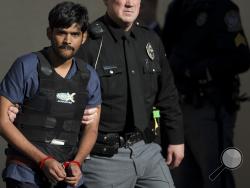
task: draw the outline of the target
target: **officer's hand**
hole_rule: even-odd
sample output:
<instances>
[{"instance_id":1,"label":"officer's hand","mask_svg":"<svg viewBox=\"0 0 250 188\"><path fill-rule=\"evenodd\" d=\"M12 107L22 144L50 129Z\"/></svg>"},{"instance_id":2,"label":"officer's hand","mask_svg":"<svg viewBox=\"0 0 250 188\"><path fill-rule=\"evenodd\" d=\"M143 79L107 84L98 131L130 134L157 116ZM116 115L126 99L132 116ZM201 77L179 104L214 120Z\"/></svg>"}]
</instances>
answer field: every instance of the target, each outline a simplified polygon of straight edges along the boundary
<instances>
[{"instance_id":1,"label":"officer's hand","mask_svg":"<svg viewBox=\"0 0 250 188\"><path fill-rule=\"evenodd\" d=\"M181 162L184 157L184 144L180 144L178 145L170 145L168 146L167 157L166 163L168 164L171 169L174 168L178 167L179 166Z\"/></svg>"},{"instance_id":2,"label":"officer's hand","mask_svg":"<svg viewBox=\"0 0 250 188\"><path fill-rule=\"evenodd\" d=\"M82 176L82 174L81 170L77 164L71 163L70 163L66 170L67 174L67 176L64 180L65 182L74 187L77 186L77 185L80 180Z\"/></svg>"},{"instance_id":3,"label":"officer's hand","mask_svg":"<svg viewBox=\"0 0 250 188\"><path fill-rule=\"evenodd\" d=\"M42 168L42 169L44 173L51 183L57 183L59 181L63 181L66 177L66 173L62 165L62 164L55 160L56 159L51 158L51 159L46 160L43 167Z\"/></svg>"},{"instance_id":4,"label":"officer's hand","mask_svg":"<svg viewBox=\"0 0 250 188\"><path fill-rule=\"evenodd\" d=\"M14 105L16 106L11 106L8 108L8 112L7 113L10 121L13 123L16 117L16 114L20 111L18 109L18 105Z\"/></svg>"},{"instance_id":5,"label":"officer's hand","mask_svg":"<svg viewBox=\"0 0 250 188\"><path fill-rule=\"evenodd\" d=\"M97 116L98 113L97 113L99 109L98 107L95 107L91 108L87 108L85 109L84 114L82 118L82 121L81 122L86 125L90 124L91 123L97 118L98 118L98 114Z\"/></svg>"}]
</instances>

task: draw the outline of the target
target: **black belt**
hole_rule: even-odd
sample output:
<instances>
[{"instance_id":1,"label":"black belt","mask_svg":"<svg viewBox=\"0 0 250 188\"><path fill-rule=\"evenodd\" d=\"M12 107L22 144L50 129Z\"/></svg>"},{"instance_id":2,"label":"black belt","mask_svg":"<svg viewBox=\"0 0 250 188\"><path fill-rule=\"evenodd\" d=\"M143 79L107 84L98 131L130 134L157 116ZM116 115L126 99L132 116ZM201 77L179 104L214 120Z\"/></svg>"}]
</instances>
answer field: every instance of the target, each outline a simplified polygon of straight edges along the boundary
<instances>
[{"instance_id":1,"label":"black belt","mask_svg":"<svg viewBox=\"0 0 250 188\"><path fill-rule=\"evenodd\" d=\"M123 147L127 148L140 141L143 140L143 134L137 131L136 132L122 133L103 133L99 132L98 134L97 141L91 152L91 154L104 156L111 157L115 154L117 153L119 148Z\"/></svg>"},{"instance_id":2,"label":"black belt","mask_svg":"<svg viewBox=\"0 0 250 188\"><path fill-rule=\"evenodd\" d=\"M120 135L120 147L129 147L138 142L142 140L143 140L143 136L141 132L129 132L131 133L126 133L122 135Z\"/></svg>"}]
</instances>

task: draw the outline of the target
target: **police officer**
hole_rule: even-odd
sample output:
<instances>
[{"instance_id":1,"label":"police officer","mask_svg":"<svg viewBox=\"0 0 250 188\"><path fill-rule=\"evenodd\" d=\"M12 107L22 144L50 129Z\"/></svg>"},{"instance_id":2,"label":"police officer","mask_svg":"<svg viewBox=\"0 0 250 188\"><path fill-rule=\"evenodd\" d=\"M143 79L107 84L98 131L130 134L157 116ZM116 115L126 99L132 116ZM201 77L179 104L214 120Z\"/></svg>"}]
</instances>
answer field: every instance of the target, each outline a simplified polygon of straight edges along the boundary
<instances>
[{"instance_id":1,"label":"police officer","mask_svg":"<svg viewBox=\"0 0 250 188\"><path fill-rule=\"evenodd\" d=\"M98 129L98 124L99 118L97 118L85 127L81 126L81 120L85 107L91 108L100 106L101 100L99 81L96 73L93 68L79 59L74 58L74 55L86 38L86 32L88 24L88 19L86 7L71 2L64 2L55 6L49 13L49 26L47 30L47 36L51 42L51 46L37 52L27 54L18 58L4 78L0 85L0 127L1 135L5 138L8 143L6 167L3 174L3 178L8 188L18 187L22 188L55 187L59 188L66 187L79 187L83 182L81 170L81 165L89 153L96 140ZM19 104L22 111L18 114L14 124L10 122L6 112L9 106L15 104Z\"/></svg>"},{"instance_id":2,"label":"police officer","mask_svg":"<svg viewBox=\"0 0 250 188\"><path fill-rule=\"evenodd\" d=\"M168 164L174 167L178 166L183 157L183 136L181 112L179 108L177 91L174 85L171 72L165 56L164 48L161 41L157 35L148 29L141 26L135 22L139 12L141 0L104 0L107 10L106 14L94 22L90 27L89 39L87 41L79 51L78 56L91 63L96 70L100 78L102 95L102 110L97 141L91 153L90 160L86 160L83 170L85 177L85 183L88 188L110 187L123 188L133 187L156 188L167 188L174 186L169 171ZM152 111L154 105L161 110L161 124L165 129L167 139L169 143L168 148L168 152L163 153L167 160L167 164L160 153L161 149L159 145L152 142L153 138L152 129L150 122Z\"/></svg>"},{"instance_id":3,"label":"police officer","mask_svg":"<svg viewBox=\"0 0 250 188\"><path fill-rule=\"evenodd\" d=\"M220 157L224 149L233 146L233 131L235 124L236 115L241 98L239 96L239 74L247 71L250 65L250 55L247 41L242 28L239 11L238 7L231 0L174 0L169 6L166 16L163 38L170 64L174 73L176 84L180 94L180 100L184 118L185 142L185 158L179 168L173 171L173 176L177 188L191 187L194 188L231 188L235 187L233 176L229 170L222 171L222 174L215 179L209 179L209 175L220 165Z\"/></svg>"}]
</instances>

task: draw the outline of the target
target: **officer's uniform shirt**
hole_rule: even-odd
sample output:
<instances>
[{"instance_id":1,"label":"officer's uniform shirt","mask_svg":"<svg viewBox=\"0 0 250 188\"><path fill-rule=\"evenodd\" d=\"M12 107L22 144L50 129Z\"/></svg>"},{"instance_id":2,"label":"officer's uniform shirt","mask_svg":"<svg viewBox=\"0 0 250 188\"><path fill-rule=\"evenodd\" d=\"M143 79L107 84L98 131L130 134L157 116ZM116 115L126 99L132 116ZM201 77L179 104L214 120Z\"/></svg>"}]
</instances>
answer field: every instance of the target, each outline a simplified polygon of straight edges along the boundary
<instances>
[{"instance_id":1,"label":"officer's uniform shirt","mask_svg":"<svg viewBox=\"0 0 250 188\"><path fill-rule=\"evenodd\" d=\"M229 0L174 0L169 6L166 17L163 38L167 53L170 60L171 67L178 78L181 74L199 79L203 79L204 75L208 80L206 73L207 68L208 68L212 78L217 79L219 77L231 77L248 69L250 65L250 55L246 37L243 32L238 8L234 3Z\"/></svg>"},{"instance_id":2,"label":"officer's uniform shirt","mask_svg":"<svg viewBox=\"0 0 250 188\"><path fill-rule=\"evenodd\" d=\"M148 127L150 126L150 120L153 104L161 110L161 125L167 127L167 136L170 143L175 144L183 143L183 135L181 114L178 103L177 91L173 83L173 78L165 56L164 48L158 36L147 29L135 24L127 34L119 27L106 15L98 19L94 24L100 24L104 31L101 37L90 37L88 40L78 52L78 56L91 63L95 67L100 79L102 95L102 109L99 130L105 132L119 132L124 130L127 125L132 126L136 126L131 116L133 113L132 102L131 90L129 80L129 76L138 74L141 90L141 95L135 94L137 99L142 98L144 109L146 109L145 117L143 117ZM125 55L124 38L130 43L130 47L129 51L133 54ZM127 64L128 59L135 65L134 69L130 69ZM97 53L100 49L100 54ZM136 116L140 114L134 114Z\"/></svg>"},{"instance_id":3,"label":"officer's uniform shirt","mask_svg":"<svg viewBox=\"0 0 250 188\"><path fill-rule=\"evenodd\" d=\"M170 64L175 76L177 87L181 93L189 95L196 90L196 86L195 82L204 83L212 81L213 86L218 94L219 101L226 105L232 102L232 95L237 95L239 85L235 76L247 70L250 65L250 53L246 38L242 28L239 11L238 7L231 0L174 0L170 5L166 16L163 39L166 50L169 58Z\"/></svg>"},{"instance_id":4,"label":"officer's uniform shirt","mask_svg":"<svg viewBox=\"0 0 250 188\"><path fill-rule=\"evenodd\" d=\"M36 94L38 90L39 86L37 67L38 63L38 59L35 53L31 53L18 58L15 62L2 81L0 85L0 95L5 97L13 103L16 104L22 104L25 98L30 98ZM34 184L39 183L36 177L34 172L29 168L14 164L10 164L5 170L3 174L3 178L8 178L6 177L12 178L19 181L25 182L29 182ZM86 64L86 68L90 71L90 78L87 87L88 94L89 98L87 103L87 107L94 107L101 104L101 96L99 79L94 69L90 65ZM77 70L76 60L73 58L73 63L68 73L64 79L71 79L75 74Z\"/></svg>"},{"instance_id":5,"label":"officer's uniform shirt","mask_svg":"<svg viewBox=\"0 0 250 188\"><path fill-rule=\"evenodd\" d=\"M220 177L215 181L211 182L208 178L209 168L217 164L217 158L219 161L219 151L228 147L232 147L233 135L233 130L235 122L235 110L237 110L238 85L237 74L241 73L249 69L250 61L250 55L247 41L242 28L239 11L238 7L231 0L173 0L167 12L163 32L163 39L168 58L175 77L176 85L183 98L182 104L184 115L184 121L187 151L186 149L187 158L183 160L182 165L176 169L177 175L173 173L174 180L176 180L177 186L186 187L186 184L197 186L200 184L195 177L199 174L205 178L200 178L201 182L200 187L217 187L216 184L220 182ZM234 187L231 176L224 173L221 178L229 182L231 186L224 187ZM192 175L184 175L192 165L194 166ZM210 138L213 134L213 145ZM198 131L199 135L195 135ZM208 139L201 139L202 137Z\"/></svg>"}]
</instances>

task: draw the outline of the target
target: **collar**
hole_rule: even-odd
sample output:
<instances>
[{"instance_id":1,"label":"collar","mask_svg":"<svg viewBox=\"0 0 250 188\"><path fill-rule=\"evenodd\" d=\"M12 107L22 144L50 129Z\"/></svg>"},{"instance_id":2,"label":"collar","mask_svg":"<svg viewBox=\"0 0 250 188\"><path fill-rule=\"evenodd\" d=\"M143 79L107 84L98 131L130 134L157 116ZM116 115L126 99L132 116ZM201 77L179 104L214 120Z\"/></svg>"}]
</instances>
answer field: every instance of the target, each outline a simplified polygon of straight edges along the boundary
<instances>
[{"instance_id":1,"label":"collar","mask_svg":"<svg viewBox=\"0 0 250 188\"><path fill-rule=\"evenodd\" d=\"M126 32L127 31L125 31L118 25L106 14L107 15L103 16L103 19L102 19L104 23L110 32L115 41L118 41L122 39L122 37L131 37L135 39L136 39L136 35L137 37L135 30L136 30L136 26L133 24L130 30Z\"/></svg>"},{"instance_id":2,"label":"collar","mask_svg":"<svg viewBox=\"0 0 250 188\"><path fill-rule=\"evenodd\" d=\"M78 68L77 61L77 60L74 56L72 59L72 64L68 72L65 77L65 79L71 79L73 77L77 70L81 70ZM51 62L49 58L48 57L48 52L47 52L49 48L50 47L44 47L41 52L42 52L42 53L45 57L49 63L51 67Z\"/></svg>"}]
</instances>

